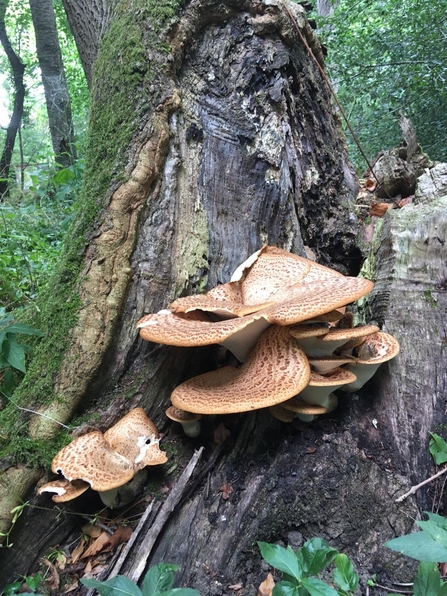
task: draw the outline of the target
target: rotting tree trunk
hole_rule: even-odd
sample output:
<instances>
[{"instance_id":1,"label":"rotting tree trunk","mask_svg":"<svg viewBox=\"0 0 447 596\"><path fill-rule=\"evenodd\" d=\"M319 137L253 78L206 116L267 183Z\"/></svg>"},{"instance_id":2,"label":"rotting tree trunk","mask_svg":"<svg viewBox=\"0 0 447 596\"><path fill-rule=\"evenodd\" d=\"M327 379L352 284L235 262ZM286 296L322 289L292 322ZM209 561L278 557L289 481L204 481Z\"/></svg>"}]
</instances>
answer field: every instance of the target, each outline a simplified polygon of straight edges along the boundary
<instances>
[{"instance_id":1,"label":"rotting tree trunk","mask_svg":"<svg viewBox=\"0 0 447 596\"><path fill-rule=\"evenodd\" d=\"M29 0L36 40L37 53L41 72L53 149L57 164L63 167L68 167L76 160L76 153L74 141L74 133L70 100L56 25L55 15L52 0Z\"/></svg>"},{"instance_id":2,"label":"rotting tree trunk","mask_svg":"<svg viewBox=\"0 0 447 596\"><path fill-rule=\"evenodd\" d=\"M57 400L40 411L67 424L76 409L104 412L97 426L107 428L119 414L137 405L143 406L159 427L171 429L164 443L181 469L195 445L207 446L198 470L200 480L167 520L149 557L150 565L160 560L181 564L180 584L199 588L204 595L229 593L228 586L240 581L247 595L266 577L254 541L281 541L298 548L303 540L318 535L349 554L364 579L373 572L383 581L409 581L408 563L380 547L386 539L411 529L411 520L428 506L427 490L397 506L393 500L412 483L430 474L426 431L442 421L442 391L445 387L445 367L435 360L441 352L429 349L425 333L409 327L406 297L398 293L408 284L416 289L412 298L424 329L435 325L445 304L443 260L425 264L440 285L436 299L439 312L425 301L427 278L418 279L420 248L430 247L434 236L424 218L405 233L398 225L406 210L391 213L382 240L377 283L371 313L402 342L402 354L359 394L346 397L334 415L303 430L273 420L266 411L205 420L203 434L195 440L185 438L163 417L172 389L185 378L211 366L218 353L215 348L183 349L155 346L138 339L134 323L144 314L167 306L177 295L195 293L227 280L237 265L266 241L300 253L308 246L321 262L353 275L359 270L358 224L354 214L355 180L348 165L339 123L322 77L306 51L281 2L215 2L204 0L184 6L179 21L169 20L169 44L159 42L161 33L142 6L123 4L103 38L95 70L88 170L84 200L89 196L103 210L87 228L90 240L80 265L78 321L71 332L59 374L47 369L37 355L18 398L39 387L43 376L51 380ZM4 553L4 580L29 571L45 549L65 541L77 522L60 523L52 512L26 510L12 536L16 550ZM116 140L101 131L115 114L101 112L129 102L121 125L136 124L125 148L115 126ZM56 431L47 418L32 418L30 434L36 448ZM232 433L218 452L213 451L213 431L221 421ZM95 160L107 161L110 152L114 159L109 186L94 186L104 175ZM319 48L298 5L291 5L300 27L315 50ZM125 574L141 556L138 540L122 569ZM154 483L171 480L163 471L154 471ZM226 500L219 489L228 482L234 490ZM431 393L427 401L420 400L422 380ZM425 353L424 369L418 368L414 353ZM439 238L445 238L445 219L438 218ZM46 355L55 350L50 338L41 350ZM135 29L125 32L130 45L123 44L123 23ZM49 499L32 497L32 502L48 507ZM401 250L396 239L407 237L408 246ZM4 480L23 469L7 468ZM29 536L30 523L36 529L32 542ZM71 279L66 266L64 283ZM125 94L135 84L131 99Z\"/></svg>"}]
</instances>

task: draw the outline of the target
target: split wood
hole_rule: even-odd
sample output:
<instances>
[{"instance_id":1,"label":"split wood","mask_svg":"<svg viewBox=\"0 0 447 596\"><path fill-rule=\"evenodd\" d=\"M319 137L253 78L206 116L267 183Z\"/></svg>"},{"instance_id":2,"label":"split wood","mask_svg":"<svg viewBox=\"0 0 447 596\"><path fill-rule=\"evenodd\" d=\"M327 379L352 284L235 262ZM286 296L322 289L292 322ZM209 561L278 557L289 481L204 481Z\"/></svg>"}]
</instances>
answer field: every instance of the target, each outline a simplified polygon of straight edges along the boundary
<instances>
[{"instance_id":1,"label":"split wood","mask_svg":"<svg viewBox=\"0 0 447 596\"><path fill-rule=\"evenodd\" d=\"M447 473L447 467L437 473L424 481L412 487L411 488L408 492L401 496L396 499L395 498L395 502L401 502L409 496L413 494L420 488L426 484L446 473Z\"/></svg>"},{"instance_id":2,"label":"split wood","mask_svg":"<svg viewBox=\"0 0 447 596\"><path fill-rule=\"evenodd\" d=\"M204 447L195 452L173 489L162 506L158 503L151 502L146 509L132 535L130 540L123 549L112 568L107 574L107 580L119 574L127 558L139 535L145 526L150 514L155 512L156 516L155 520L146 529L145 537L139 547L138 552L142 556L137 556L135 561L126 572L126 576L137 584L147 566L147 562L155 542L172 512L181 500L185 492L187 485L202 454ZM95 592L94 587L86 592L85 596L92 596Z\"/></svg>"},{"instance_id":3,"label":"split wood","mask_svg":"<svg viewBox=\"0 0 447 596\"><path fill-rule=\"evenodd\" d=\"M147 562L155 542L172 512L180 501L188 483L205 447L201 447L193 456L180 477L177 483L162 506L154 522L146 532L142 543L139 545L138 554L135 561L127 572L127 576L137 584L147 566Z\"/></svg>"}]
</instances>

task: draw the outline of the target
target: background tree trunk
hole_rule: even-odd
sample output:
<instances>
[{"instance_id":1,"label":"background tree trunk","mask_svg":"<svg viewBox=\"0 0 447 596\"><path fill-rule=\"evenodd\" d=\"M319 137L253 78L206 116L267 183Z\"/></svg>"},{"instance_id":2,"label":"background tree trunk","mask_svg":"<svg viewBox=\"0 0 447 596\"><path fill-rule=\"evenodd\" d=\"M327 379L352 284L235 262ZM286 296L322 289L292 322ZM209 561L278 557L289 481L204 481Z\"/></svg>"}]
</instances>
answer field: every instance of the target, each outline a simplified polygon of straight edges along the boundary
<instances>
[{"instance_id":1,"label":"background tree trunk","mask_svg":"<svg viewBox=\"0 0 447 596\"><path fill-rule=\"evenodd\" d=\"M5 15L8 4L8 0L0 0L0 42L8 58L12 71L15 91L14 95L13 110L9 124L6 130L6 136L3 151L0 160L0 201L8 189L9 184L8 181L11 163L17 132L20 126L23 110L25 92L25 88L23 78L25 67L12 47L6 31L5 20Z\"/></svg>"},{"instance_id":2,"label":"background tree trunk","mask_svg":"<svg viewBox=\"0 0 447 596\"><path fill-rule=\"evenodd\" d=\"M51 0L29 0L36 40L37 53L42 76L53 149L56 162L63 167L68 167L76 158L76 151L74 141L74 133L70 101L56 25L55 14Z\"/></svg>"},{"instance_id":3,"label":"background tree trunk","mask_svg":"<svg viewBox=\"0 0 447 596\"><path fill-rule=\"evenodd\" d=\"M77 247L62 264L59 285L52 284L52 293L77 306L77 322L65 340L64 359L58 372L37 355L17 399L33 390L35 396L52 381L55 401L39 411L67 424L76 408L103 414L96 425L103 430L129 409L141 404L161 429L170 431L163 444L180 471L196 446L206 446L192 488L165 523L151 553L135 544L122 570L126 574L136 559L148 556L150 565L160 560L181 564L180 584L199 588L204 595L229 593L228 586L242 582L241 594L250 594L267 575L254 541L281 541L297 548L307 538L319 535L351 556L363 580L375 572L382 582L411 580L408 562L381 547L384 541L407 530L430 501L426 490L398 505L393 500L413 482L430 474L426 431L442 421L445 364L440 364L445 307L445 246L439 241L439 258L431 261L435 235L429 207L391 213L378 243L378 283L369 307L372 314L402 342L402 355L388 366L358 395L347 396L334 414L307 427L281 424L265 411L206 419L202 436L188 440L163 416L172 390L181 381L213 366L222 357L218 348L182 349L153 345L138 338L134 324L143 314L164 308L178 295L197 293L228 280L235 267L266 241L299 253L311 249L321 262L353 275L359 271L361 256L357 243L359 225L354 213L356 182L348 163L339 121L323 79L303 45L281 1L264 3L201 0L185 6L177 20L165 4L161 24L147 8L123 3L108 26L96 63L84 212L73 237L89 232L89 244L84 252ZM14 531L15 552L5 554L5 574L26 573L44 549L73 538L73 517L64 525L53 514L29 510L20 519ZM54 434L56 426L37 416L30 422L30 439L36 450ZM316 52L319 48L299 5L289 4L303 33ZM70 301L75 256L80 254L79 299ZM229 439L216 450L213 432L222 421L230 433ZM428 303L423 292L437 280L436 309ZM52 531L36 530L32 545L26 527L38 520ZM154 485L172 481L166 471L153 471ZM439 329L434 350L422 329ZM43 321L63 325L52 305ZM54 353L55 338L50 336L39 353ZM437 217L439 239L445 238L445 218ZM130 122L134 127L123 152L123 133ZM220 488L228 482L234 490L226 500ZM102 208L93 219L87 200ZM48 506L49 498L33 498L33 502ZM116 128L117 106L123 126ZM423 365L415 356L424 353ZM408 296L412 303L410 324Z\"/></svg>"}]
</instances>

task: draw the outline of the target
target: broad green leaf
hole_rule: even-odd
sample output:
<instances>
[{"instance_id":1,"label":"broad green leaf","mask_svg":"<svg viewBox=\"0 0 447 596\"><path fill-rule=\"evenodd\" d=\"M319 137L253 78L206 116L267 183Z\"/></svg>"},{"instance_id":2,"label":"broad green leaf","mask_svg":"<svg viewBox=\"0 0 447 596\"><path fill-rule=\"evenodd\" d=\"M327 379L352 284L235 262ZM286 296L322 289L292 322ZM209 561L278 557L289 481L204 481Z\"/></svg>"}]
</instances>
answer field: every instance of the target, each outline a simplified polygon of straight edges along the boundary
<instances>
[{"instance_id":1,"label":"broad green leaf","mask_svg":"<svg viewBox=\"0 0 447 596\"><path fill-rule=\"evenodd\" d=\"M447 530L442 527L435 521L427 520L429 521L416 521L417 525L433 539L443 547L447 548Z\"/></svg>"},{"instance_id":2,"label":"broad green leaf","mask_svg":"<svg viewBox=\"0 0 447 596\"><path fill-rule=\"evenodd\" d=\"M349 592L349 591L353 592L357 588L359 581L359 576L356 574L353 566L346 554L338 554L335 560L336 569L334 570L333 575L334 582L343 590Z\"/></svg>"},{"instance_id":3,"label":"broad green leaf","mask_svg":"<svg viewBox=\"0 0 447 596\"><path fill-rule=\"evenodd\" d=\"M429 444L429 450L437 466L447 462L447 444L444 439L435 433L429 433L431 437Z\"/></svg>"},{"instance_id":4,"label":"broad green leaf","mask_svg":"<svg viewBox=\"0 0 447 596\"><path fill-rule=\"evenodd\" d=\"M16 385L15 378L14 374L11 368L7 369L0 383L0 391L7 397L13 396L12 395Z\"/></svg>"},{"instance_id":5,"label":"broad green leaf","mask_svg":"<svg viewBox=\"0 0 447 596\"><path fill-rule=\"evenodd\" d=\"M305 543L297 552L296 555L305 575L317 575L333 561L339 552L330 546L321 538L312 538Z\"/></svg>"},{"instance_id":6,"label":"broad green leaf","mask_svg":"<svg viewBox=\"0 0 447 596\"><path fill-rule=\"evenodd\" d=\"M174 572L178 570L179 566L174 564L158 563L158 564L150 568L145 576L142 588L143 596L149 596L170 590L172 588L174 581Z\"/></svg>"},{"instance_id":7,"label":"broad green leaf","mask_svg":"<svg viewBox=\"0 0 447 596\"><path fill-rule=\"evenodd\" d=\"M439 571L436 564L437 563L421 562L418 567L417 575L414 579L413 589L414 591L414 596L437 596L441 585L441 580Z\"/></svg>"},{"instance_id":8,"label":"broad green leaf","mask_svg":"<svg viewBox=\"0 0 447 596\"><path fill-rule=\"evenodd\" d=\"M274 587L272 592L272 596L299 596L299 589L296 583L285 581L277 582Z\"/></svg>"},{"instance_id":9,"label":"broad green leaf","mask_svg":"<svg viewBox=\"0 0 447 596\"><path fill-rule=\"evenodd\" d=\"M43 336L43 334L40 330L32 328L25 324L19 323L13 323L7 327L6 332L9 333L9 332L18 333L29 335Z\"/></svg>"},{"instance_id":10,"label":"broad green leaf","mask_svg":"<svg viewBox=\"0 0 447 596\"><path fill-rule=\"evenodd\" d=\"M447 596L447 582L443 582L440 587L438 591L438 596Z\"/></svg>"},{"instance_id":11,"label":"broad green leaf","mask_svg":"<svg viewBox=\"0 0 447 596\"><path fill-rule=\"evenodd\" d=\"M4 357L12 367L24 373L26 372L25 361L25 352L22 346L17 343L13 334L9 334L3 343Z\"/></svg>"},{"instance_id":12,"label":"broad green leaf","mask_svg":"<svg viewBox=\"0 0 447 596\"><path fill-rule=\"evenodd\" d=\"M65 184L69 181L74 179L75 178L75 174L74 173L71 169L67 168L65 168L58 170L52 177L53 183L57 185Z\"/></svg>"},{"instance_id":13,"label":"broad green leaf","mask_svg":"<svg viewBox=\"0 0 447 596\"><path fill-rule=\"evenodd\" d=\"M125 576L118 575L104 582L100 582L94 579L81 579L81 581L87 588L95 588L100 596L142 596L142 592L135 583Z\"/></svg>"},{"instance_id":14,"label":"broad green leaf","mask_svg":"<svg viewBox=\"0 0 447 596\"><path fill-rule=\"evenodd\" d=\"M9 584L4 588L4 592L5 596L10 596L16 594L21 587L22 583L20 582L15 582L11 584Z\"/></svg>"},{"instance_id":15,"label":"broad green leaf","mask_svg":"<svg viewBox=\"0 0 447 596\"><path fill-rule=\"evenodd\" d=\"M200 594L197 590L189 588L175 588L165 592L161 592L158 596L200 596ZM143 596L147 596L146 595L143 591Z\"/></svg>"},{"instance_id":16,"label":"broad green leaf","mask_svg":"<svg viewBox=\"0 0 447 596\"><path fill-rule=\"evenodd\" d=\"M302 580L302 584L307 590L311 596L338 596L337 591L326 583L319 579L310 577L311 578L305 578Z\"/></svg>"},{"instance_id":17,"label":"broad green leaf","mask_svg":"<svg viewBox=\"0 0 447 596\"><path fill-rule=\"evenodd\" d=\"M286 549L278 545L261 542L257 542L263 558L272 566L284 572L288 575L296 579L300 579L302 575L302 570L294 551L289 547Z\"/></svg>"},{"instance_id":18,"label":"broad green leaf","mask_svg":"<svg viewBox=\"0 0 447 596\"><path fill-rule=\"evenodd\" d=\"M423 531L421 531L393 539L385 543L384 546L420 561L433 562L447 562L447 549L434 540L427 534Z\"/></svg>"},{"instance_id":19,"label":"broad green leaf","mask_svg":"<svg viewBox=\"0 0 447 596\"><path fill-rule=\"evenodd\" d=\"M424 514L428 516L429 520L437 524L437 525L445 530L447 530L447 518L431 512L425 511Z\"/></svg>"}]
</instances>

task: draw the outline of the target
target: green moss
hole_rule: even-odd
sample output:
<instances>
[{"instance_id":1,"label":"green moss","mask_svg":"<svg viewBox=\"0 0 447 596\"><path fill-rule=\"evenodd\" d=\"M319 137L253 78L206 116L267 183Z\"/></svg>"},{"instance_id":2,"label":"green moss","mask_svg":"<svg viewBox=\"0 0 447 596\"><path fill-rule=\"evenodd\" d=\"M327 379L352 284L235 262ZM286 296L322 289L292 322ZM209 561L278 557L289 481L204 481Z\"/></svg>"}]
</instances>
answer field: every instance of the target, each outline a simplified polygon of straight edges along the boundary
<instances>
[{"instance_id":1,"label":"green moss","mask_svg":"<svg viewBox=\"0 0 447 596\"><path fill-rule=\"evenodd\" d=\"M432 290L430 288L424 291L424 297L427 302L431 307L431 308L435 308L439 305L438 304L437 300L433 297L432 292Z\"/></svg>"},{"instance_id":2,"label":"green moss","mask_svg":"<svg viewBox=\"0 0 447 596\"><path fill-rule=\"evenodd\" d=\"M85 251L88 244L88 236L100 221L101 211L105 207L109 188L127 176L124 171L128 161L128 149L139 126L150 117L149 106L157 104L148 88L165 65L168 48L163 32L169 21L174 18L182 4L180 0L137 0L130 9L128 2L122 0L117 4L110 29L103 37L99 56L95 64L86 158L85 180L74 225L68 234L58 266L39 300L39 311L30 321L44 333L24 380L14 395L16 404L31 404L36 408L38 404L48 403L59 397L54 394L54 384L70 340L70 331L76 324L81 302L78 291L79 276L85 264ZM0 457L13 455L15 459L34 464L47 462L55 452L53 441L43 444L29 439L25 414L12 403L0 413ZM146 47L150 46L164 55L163 59L149 60ZM54 443L63 442L63 438L55 438Z\"/></svg>"}]
</instances>

